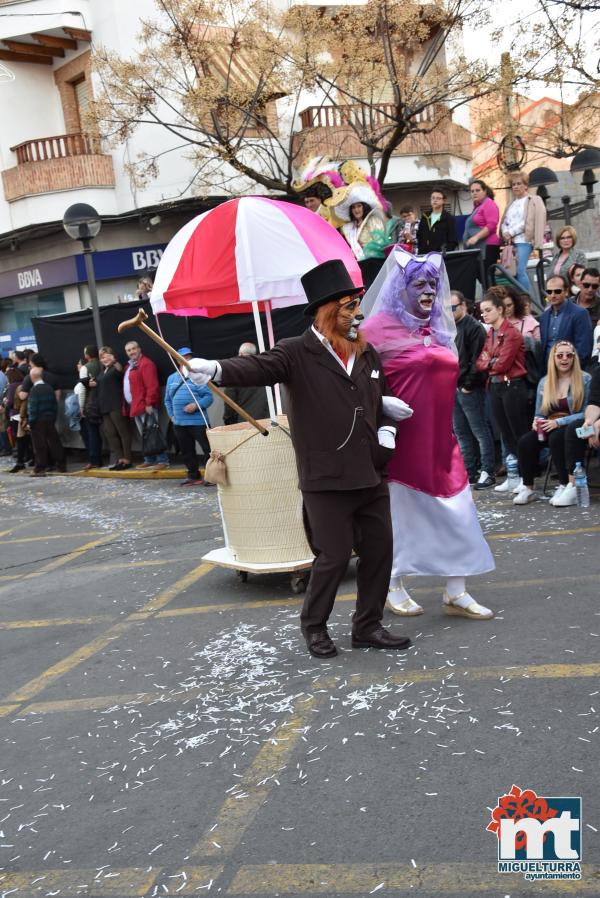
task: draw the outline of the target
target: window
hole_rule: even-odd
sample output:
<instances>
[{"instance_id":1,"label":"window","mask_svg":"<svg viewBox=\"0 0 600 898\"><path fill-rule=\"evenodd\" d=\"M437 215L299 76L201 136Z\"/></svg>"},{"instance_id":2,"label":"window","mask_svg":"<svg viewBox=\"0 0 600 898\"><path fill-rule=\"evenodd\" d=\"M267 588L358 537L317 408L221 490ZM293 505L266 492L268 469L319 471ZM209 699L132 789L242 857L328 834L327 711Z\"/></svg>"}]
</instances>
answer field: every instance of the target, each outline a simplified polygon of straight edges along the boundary
<instances>
[{"instance_id":1,"label":"window","mask_svg":"<svg viewBox=\"0 0 600 898\"><path fill-rule=\"evenodd\" d=\"M88 80L84 77L83 77L72 83L75 97L77 116L79 123L79 130L83 130L83 123L89 107L90 96Z\"/></svg>"}]
</instances>

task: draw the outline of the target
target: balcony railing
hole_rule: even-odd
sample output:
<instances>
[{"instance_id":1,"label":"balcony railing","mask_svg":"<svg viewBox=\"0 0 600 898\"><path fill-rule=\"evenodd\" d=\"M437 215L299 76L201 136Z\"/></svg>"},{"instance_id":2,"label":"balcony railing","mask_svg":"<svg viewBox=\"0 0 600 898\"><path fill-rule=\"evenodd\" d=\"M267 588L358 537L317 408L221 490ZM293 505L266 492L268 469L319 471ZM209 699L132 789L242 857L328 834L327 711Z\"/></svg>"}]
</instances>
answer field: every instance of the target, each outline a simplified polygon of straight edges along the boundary
<instances>
[{"instance_id":1,"label":"balcony railing","mask_svg":"<svg viewBox=\"0 0 600 898\"><path fill-rule=\"evenodd\" d=\"M72 133L52 137L38 138L21 143L11 148L17 158L17 164L1 173L2 185L6 201L11 202L30 196L79 189L83 187L115 187L115 174L112 156L102 152L100 138L80 133Z\"/></svg>"},{"instance_id":2,"label":"balcony railing","mask_svg":"<svg viewBox=\"0 0 600 898\"><path fill-rule=\"evenodd\" d=\"M335 158L358 158L367 156L366 146L359 140L359 135L394 126L394 105L383 103L372 106L364 106L360 104L316 106L307 108L300 113L301 129L294 134L294 150L298 155L307 157L314 154L323 154ZM448 109L442 105L425 108L416 120L420 124L427 126L427 133L415 133L407 135L394 152L393 156L431 156L450 155L469 161L472 157L470 132L450 119Z\"/></svg>"},{"instance_id":3,"label":"balcony railing","mask_svg":"<svg viewBox=\"0 0 600 898\"><path fill-rule=\"evenodd\" d=\"M339 105L328 105L309 107L300 113L301 125L302 129L321 127L327 127L331 128L349 126L356 128L377 127L392 125L395 120L395 108L393 104L382 103L374 106L357 104ZM435 110L428 108L415 117L415 122L426 122L434 120Z\"/></svg>"},{"instance_id":4,"label":"balcony railing","mask_svg":"<svg viewBox=\"0 0 600 898\"><path fill-rule=\"evenodd\" d=\"M27 163L78 156L97 155L102 154L101 142L99 138L91 135L80 133L71 133L69 134L40 138L27 141L12 147L11 150L16 153L18 165Z\"/></svg>"}]
</instances>

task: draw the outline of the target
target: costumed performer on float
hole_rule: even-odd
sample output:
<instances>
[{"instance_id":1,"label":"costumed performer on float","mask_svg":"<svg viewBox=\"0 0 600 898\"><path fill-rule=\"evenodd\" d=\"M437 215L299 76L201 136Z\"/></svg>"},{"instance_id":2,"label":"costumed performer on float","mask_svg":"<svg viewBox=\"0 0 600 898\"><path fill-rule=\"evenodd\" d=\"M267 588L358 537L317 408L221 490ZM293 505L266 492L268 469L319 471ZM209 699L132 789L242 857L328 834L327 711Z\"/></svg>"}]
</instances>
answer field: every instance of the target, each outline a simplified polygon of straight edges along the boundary
<instances>
[{"instance_id":1,"label":"costumed performer on float","mask_svg":"<svg viewBox=\"0 0 600 898\"><path fill-rule=\"evenodd\" d=\"M320 155L309 159L304 162L298 177L292 184L292 188L299 196L306 208L323 218L337 230L341 227L346 219L338 219L333 210L324 205L325 201L333 196L334 190L344 186L345 182L339 171L339 163L332 163L328 156Z\"/></svg>"},{"instance_id":2,"label":"costumed performer on float","mask_svg":"<svg viewBox=\"0 0 600 898\"><path fill-rule=\"evenodd\" d=\"M392 567L392 533L388 488L383 469L395 449L396 421L412 414L406 404L388 394L379 355L361 336L360 287L356 287L341 260L330 260L320 264L300 278L308 300L305 313L315 320L302 336L279 341L271 350L257 355L218 361L191 359L190 380L201 385L211 380L223 386L265 386L283 382L288 388L288 414L303 500L303 512L308 541L315 556L301 614L301 627L309 652L319 659L338 654L326 626L354 547L358 556L356 609L352 621L352 647L405 650L410 644L409 638L391 633L381 625Z\"/></svg>"},{"instance_id":3,"label":"costumed performer on float","mask_svg":"<svg viewBox=\"0 0 600 898\"><path fill-rule=\"evenodd\" d=\"M459 367L454 344L456 329L451 309L450 289L441 253L430 253L423 257L415 257L401 249L395 249L364 299L364 311L368 318L361 330L382 359L388 388L415 410L411 419L404 422L388 472L394 540L394 557L387 605L396 615L409 616L423 613L423 608L412 599L403 585L402 577L408 575L437 575L446 578L442 607L446 613L479 620L491 619L494 612L475 601L466 589L465 577L492 571L496 565L481 530L460 449L452 431L452 417Z\"/></svg>"}]
</instances>

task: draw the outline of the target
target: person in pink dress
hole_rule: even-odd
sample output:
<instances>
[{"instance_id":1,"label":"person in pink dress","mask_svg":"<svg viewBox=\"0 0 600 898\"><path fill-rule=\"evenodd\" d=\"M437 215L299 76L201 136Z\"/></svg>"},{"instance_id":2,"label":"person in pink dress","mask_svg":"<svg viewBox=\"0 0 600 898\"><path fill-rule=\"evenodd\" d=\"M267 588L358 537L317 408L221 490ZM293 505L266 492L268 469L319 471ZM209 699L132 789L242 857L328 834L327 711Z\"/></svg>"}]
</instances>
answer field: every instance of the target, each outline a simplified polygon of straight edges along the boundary
<instances>
[{"instance_id":1,"label":"person in pink dress","mask_svg":"<svg viewBox=\"0 0 600 898\"><path fill-rule=\"evenodd\" d=\"M382 361L388 388L414 410L412 417L402 422L394 455L387 467L394 537L393 566L387 605L396 614L410 617L424 612L408 593L401 578L412 575L444 577L443 609L448 614L479 620L492 619L493 611L479 604L467 591L465 577L492 571L495 566L491 552L481 530L460 449L452 431L452 417L459 367L454 343L455 325L451 310L450 290L441 253L430 253L424 257L416 257L396 248L363 300L363 309L368 317L362 328L365 337L376 349Z\"/></svg>"}]
</instances>

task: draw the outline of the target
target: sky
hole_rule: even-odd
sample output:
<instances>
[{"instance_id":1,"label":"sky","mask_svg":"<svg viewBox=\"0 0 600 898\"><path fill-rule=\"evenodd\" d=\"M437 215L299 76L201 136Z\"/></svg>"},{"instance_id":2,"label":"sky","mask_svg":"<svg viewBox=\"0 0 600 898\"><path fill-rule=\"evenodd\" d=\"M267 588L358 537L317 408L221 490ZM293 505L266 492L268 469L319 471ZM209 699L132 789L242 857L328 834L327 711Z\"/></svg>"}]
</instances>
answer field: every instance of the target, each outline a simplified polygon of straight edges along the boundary
<instances>
[{"instance_id":1,"label":"sky","mask_svg":"<svg viewBox=\"0 0 600 898\"><path fill-rule=\"evenodd\" d=\"M532 0L504 0L493 5L492 21L488 29L476 29L464 28L464 44L467 57L471 59L485 57L499 61L503 52L512 50L511 35L517 22L521 23L529 21L533 22L537 14L537 4ZM585 21L586 38L590 45L590 54L586 63L593 72L597 71L600 48L591 46L600 39L600 15L596 13L586 13ZM535 100L548 96L561 100L561 94L559 89L541 84L534 84L525 93ZM563 98L568 102L572 102L576 99L578 90L573 87L568 89ZM502 39L498 42L491 40L494 29L502 29Z\"/></svg>"}]
</instances>

